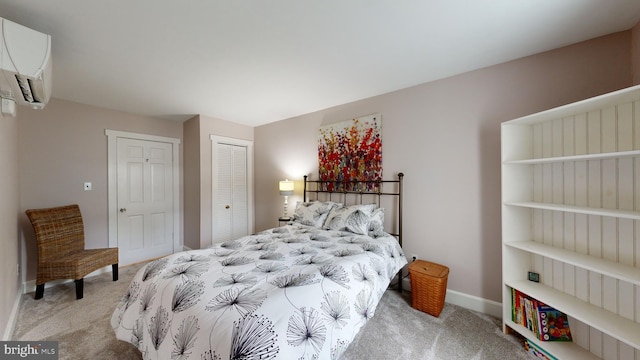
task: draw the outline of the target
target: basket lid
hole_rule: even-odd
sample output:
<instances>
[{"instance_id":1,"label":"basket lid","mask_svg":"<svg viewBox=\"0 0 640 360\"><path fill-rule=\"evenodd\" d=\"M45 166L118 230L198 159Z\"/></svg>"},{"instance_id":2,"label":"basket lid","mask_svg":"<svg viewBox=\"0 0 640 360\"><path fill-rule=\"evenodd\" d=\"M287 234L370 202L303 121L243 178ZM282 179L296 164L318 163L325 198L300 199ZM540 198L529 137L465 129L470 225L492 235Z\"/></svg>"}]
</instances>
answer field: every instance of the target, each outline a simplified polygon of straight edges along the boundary
<instances>
[{"instance_id":1,"label":"basket lid","mask_svg":"<svg viewBox=\"0 0 640 360\"><path fill-rule=\"evenodd\" d=\"M439 278L447 276L449 272L449 268L445 266L435 263L419 260L417 260L410 264L410 270L430 276Z\"/></svg>"}]
</instances>

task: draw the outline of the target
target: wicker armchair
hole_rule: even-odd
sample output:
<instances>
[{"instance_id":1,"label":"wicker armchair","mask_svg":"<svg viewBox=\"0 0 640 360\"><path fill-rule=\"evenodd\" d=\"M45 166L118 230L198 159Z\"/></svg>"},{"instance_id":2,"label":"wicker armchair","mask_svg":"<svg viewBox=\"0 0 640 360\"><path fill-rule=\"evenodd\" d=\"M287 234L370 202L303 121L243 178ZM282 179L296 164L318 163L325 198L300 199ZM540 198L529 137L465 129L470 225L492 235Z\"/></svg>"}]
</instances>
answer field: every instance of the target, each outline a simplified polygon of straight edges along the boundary
<instances>
[{"instance_id":1,"label":"wicker armchair","mask_svg":"<svg viewBox=\"0 0 640 360\"><path fill-rule=\"evenodd\" d=\"M49 281L59 279L74 279L76 288L76 298L80 300L83 296L83 278L90 273L105 266L112 265L113 275L113 281L118 281L118 248L84 249L84 228L81 214L78 204L59 207L42 209L30 209L25 212L33 227L37 241L38 261L35 299L41 299L44 294L44 284Z\"/></svg>"}]
</instances>

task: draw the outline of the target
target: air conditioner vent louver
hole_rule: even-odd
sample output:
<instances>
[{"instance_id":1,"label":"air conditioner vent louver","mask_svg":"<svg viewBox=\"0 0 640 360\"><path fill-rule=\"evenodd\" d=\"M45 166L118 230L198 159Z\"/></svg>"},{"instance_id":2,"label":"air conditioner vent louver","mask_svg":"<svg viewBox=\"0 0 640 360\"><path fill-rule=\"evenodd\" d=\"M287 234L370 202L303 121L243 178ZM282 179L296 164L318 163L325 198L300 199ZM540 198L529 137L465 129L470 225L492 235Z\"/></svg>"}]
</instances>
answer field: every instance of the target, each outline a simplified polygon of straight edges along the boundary
<instances>
[{"instance_id":1,"label":"air conditioner vent louver","mask_svg":"<svg viewBox=\"0 0 640 360\"><path fill-rule=\"evenodd\" d=\"M16 74L16 78L24 99L27 102L31 103L35 101L31 90L31 85L29 80L22 77Z\"/></svg>"}]
</instances>

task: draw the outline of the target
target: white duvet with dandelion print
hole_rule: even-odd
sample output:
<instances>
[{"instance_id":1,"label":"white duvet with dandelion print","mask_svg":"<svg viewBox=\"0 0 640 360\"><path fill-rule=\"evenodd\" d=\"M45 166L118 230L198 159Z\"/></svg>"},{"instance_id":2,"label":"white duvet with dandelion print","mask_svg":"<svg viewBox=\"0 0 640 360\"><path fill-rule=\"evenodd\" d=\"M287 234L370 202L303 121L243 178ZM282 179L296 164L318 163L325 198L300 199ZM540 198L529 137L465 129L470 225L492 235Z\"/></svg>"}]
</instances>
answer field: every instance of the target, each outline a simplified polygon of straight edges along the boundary
<instances>
[{"instance_id":1,"label":"white duvet with dandelion print","mask_svg":"<svg viewBox=\"0 0 640 360\"><path fill-rule=\"evenodd\" d=\"M297 224L291 224L204 249L174 254L145 265L135 276L112 316L111 323L117 337L138 347L144 359L338 359L361 328L374 314L378 302L394 276L407 262L396 239L390 235L374 238L342 231L330 231Z\"/></svg>"}]
</instances>

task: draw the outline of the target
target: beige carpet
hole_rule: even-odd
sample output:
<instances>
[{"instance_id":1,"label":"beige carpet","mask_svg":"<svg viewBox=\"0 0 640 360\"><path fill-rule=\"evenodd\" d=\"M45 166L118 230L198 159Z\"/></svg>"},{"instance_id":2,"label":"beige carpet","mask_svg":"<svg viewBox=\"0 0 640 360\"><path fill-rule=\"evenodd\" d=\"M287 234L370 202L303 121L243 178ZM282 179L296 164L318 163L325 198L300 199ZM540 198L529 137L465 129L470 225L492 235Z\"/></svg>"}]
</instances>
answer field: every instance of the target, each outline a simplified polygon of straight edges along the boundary
<instances>
[{"instance_id":1,"label":"beige carpet","mask_svg":"<svg viewBox=\"0 0 640 360\"><path fill-rule=\"evenodd\" d=\"M395 291L387 291L377 309L376 314L364 327L344 354L342 360L399 359L471 359L475 360L512 359L533 359L524 350L518 339L503 334L498 319L451 305L447 303L438 319L411 308L409 293L401 294ZM33 300L33 293L23 295L12 340L43 340L59 342L59 359L79 360L90 359L141 359L139 351L127 343L116 339L110 325L111 314L134 274L142 265L120 268L120 281L111 282L111 274L105 274L85 279L84 298L76 301L73 282L46 289L43 300Z\"/></svg>"},{"instance_id":2,"label":"beige carpet","mask_svg":"<svg viewBox=\"0 0 640 360\"><path fill-rule=\"evenodd\" d=\"M80 300L75 300L75 283L71 282L45 289L44 298L39 300L33 300L33 293L22 295L18 317L12 340L46 340L59 342L59 359L141 359L140 352L127 343L117 340L111 327L110 320L113 310L128 286L135 273L143 264L119 268L119 281L113 282L110 273L84 279L84 297Z\"/></svg>"}]
</instances>

